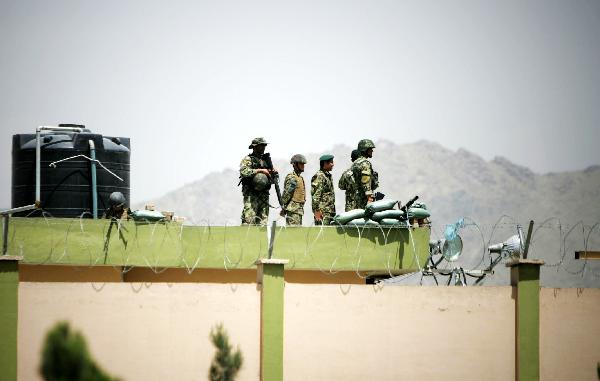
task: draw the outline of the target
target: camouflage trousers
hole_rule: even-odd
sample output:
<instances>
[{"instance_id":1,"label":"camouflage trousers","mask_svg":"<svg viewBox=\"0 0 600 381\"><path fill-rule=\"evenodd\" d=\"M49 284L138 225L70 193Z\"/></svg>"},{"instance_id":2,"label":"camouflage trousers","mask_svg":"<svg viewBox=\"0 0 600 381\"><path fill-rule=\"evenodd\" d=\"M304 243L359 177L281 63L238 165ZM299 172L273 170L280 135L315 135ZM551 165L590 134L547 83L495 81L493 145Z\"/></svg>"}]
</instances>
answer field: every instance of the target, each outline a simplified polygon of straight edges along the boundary
<instances>
[{"instance_id":1,"label":"camouflage trousers","mask_svg":"<svg viewBox=\"0 0 600 381\"><path fill-rule=\"evenodd\" d=\"M302 224L302 219L303 215L301 214L288 212L287 214L286 212L286 222L287 226L301 226Z\"/></svg>"},{"instance_id":2,"label":"camouflage trousers","mask_svg":"<svg viewBox=\"0 0 600 381\"><path fill-rule=\"evenodd\" d=\"M365 209L368 202L367 196L363 194L360 194L356 196L354 204L354 209Z\"/></svg>"},{"instance_id":3,"label":"camouflage trousers","mask_svg":"<svg viewBox=\"0 0 600 381\"><path fill-rule=\"evenodd\" d=\"M356 204L356 196L355 192L348 192L347 190L345 200L345 211L349 211L352 210L357 209Z\"/></svg>"},{"instance_id":4,"label":"camouflage trousers","mask_svg":"<svg viewBox=\"0 0 600 381\"><path fill-rule=\"evenodd\" d=\"M322 219L323 220L319 221L315 219L314 222L315 225L330 225L331 221L332 221L335 214L336 213L324 212L322 214Z\"/></svg>"},{"instance_id":5,"label":"camouflage trousers","mask_svg":"<svg viewBox=\"0 0 600 381\"><path fill-rule=\"evenodd\" d=\"M269 193L261 192L263 193L250 193L244 194L243 201L243 207L241 219L243 225L266 225L268 221L269 207Z\"/></svg>"}]
</instances>

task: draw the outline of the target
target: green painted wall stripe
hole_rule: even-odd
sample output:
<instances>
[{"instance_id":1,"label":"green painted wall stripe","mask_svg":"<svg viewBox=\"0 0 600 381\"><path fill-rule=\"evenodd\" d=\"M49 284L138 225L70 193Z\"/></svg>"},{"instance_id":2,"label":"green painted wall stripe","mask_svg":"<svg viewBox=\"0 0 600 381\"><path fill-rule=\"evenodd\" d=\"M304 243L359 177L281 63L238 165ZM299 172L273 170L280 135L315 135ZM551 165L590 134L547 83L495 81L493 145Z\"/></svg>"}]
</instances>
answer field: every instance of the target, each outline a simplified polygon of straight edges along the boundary
<instances>
[{"instance_id":1,"label":"green painted wall stripe","mask_svg":"<svg viewBox=\"0 0 600 381\"><path fill-rule=\"evenodd\" d=\"M265 227L247 226L182 226L176 223L164 224L137 224L132 221L123 221L120 233L116 224L111 225L109 220L22 218L10 218L9 254L23 256L22 264L50 264L134 266L158 268L162 267L235 269L254 268L256 259L267 257L268 243ZM381 271L414 270L425 264L429 251L430 228L424 227L411 230L387 227L358 229L353 227L279 227L276 232L275 247L277 257L291 260L286 269L301 269L331 271Z\"/></svg>"},{"instance_id":2,"label":"green painted wall stripe","mask_svg":"<svg viewBox=\"0 0 600 381\"><path fill-rule=\"evenodd\" d=\"M540 265L532 264L520 264L513 270L518 271L517 308L517 369L519 381L539 380L540 375L539 368L539 274Z\"/></svg>"},{"instance_id":3,"label":"green painted wall stripe","mask_svg":"<svg viewBox=\"0 0 600 381\"><path fill-rule=\"evenodd\" d=\"M18 310L18 262L11 260L0 260L0 367L1 379L8 381L17 379L17 342Z\"/></svg>"},{"instance_id":4,"label":"green painted wall stripe","mask_svg":"<svg viewBox=\"0 0 600 381\"><path fill-rule=\"evenodd\" d=\"M283 352L284 312L284 264L263 264L263 270L261 310L261 372L263 381L279 381L283 379Z\"/></svg>"}]
</instances>

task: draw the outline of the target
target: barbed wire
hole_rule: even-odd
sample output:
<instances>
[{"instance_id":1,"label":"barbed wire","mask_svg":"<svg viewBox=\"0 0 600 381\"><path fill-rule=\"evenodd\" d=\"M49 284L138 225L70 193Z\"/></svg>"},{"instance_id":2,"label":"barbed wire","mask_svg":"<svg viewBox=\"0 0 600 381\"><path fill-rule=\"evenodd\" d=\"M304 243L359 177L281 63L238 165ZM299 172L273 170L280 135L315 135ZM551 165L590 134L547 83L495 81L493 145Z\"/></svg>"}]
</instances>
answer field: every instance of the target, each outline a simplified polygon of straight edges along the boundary
<instances>
[{"instance_id":1,"label":"barbed wire","mask_svg":"<svg viewBox=\"0 0 600 381\"><path fill-rule=\"evenodd\" d=\"M85 252L86 263L78 264L75 268L109 265L124 275L137 266L133 264L132 257L141 258L144 267L159 275L169 268L165 252L173 253L173 250L159 250L164 247L174 248L177 266L183 268L189 274L202 267L209 256L206 246L215 247L213 241L218 238L208 220L201 220L199 225L157 222L130 223L125 224L120 220L107 220L102 226L102 237L94 236L87 227L89 211L74 219L55 219L46 211L41 210L40 216L46 228L50 229L57 224L65 225L62 236L50 235L46 253L35 264L69 263L74 260L71 251ZM305 230L304 241L300 246L291 251L289 269L296 268L299 253L304 264L309 263L311 268L331 277L342 271L352 271L361 279L369 278L368 273L360 268L364 256L368 251L381 256L382 268L392 280L387 284L401 284L416 274L423 274L425 254L417 250L429 250L415 246L412 227L407 229L414 259L413 267L416 271L397 276L398 264L392 263L392 259L397 260L396 252L388 246L391 232L399 227L337 225L333 226L317 226ZM589 273L593 279L600 279L600 264L591 262L585 254L581 260L570 259L567 255L576 251L586 252L600 248L600 222L587 224L582 221L566 224L558 217L549 217L533 227L529 252L535 254L535 258L545 260L544 269L555 269L568 275L583 278ZM474 218L464 217L465 222L459 233L465 242L465 250L460 259L472 269L480 268L493 259L487 248L496 241L500 242L517 232L517 226L524 226L512 216L502 215L492 224L478 223ZM222 262L224 271L253 268L255 261L263 256L266 248L261 241L255 252L249 252L246 243L254 226L245 226L245 234L227 234L232 225L224 224L222 236ZM328 256L330 263L323 264L323 257L318 257L318 245L326 238L325 229L341 229L342 244L337 247L333 256ZM18 235L18 229L13 228L9 237L9 246L19 255L27 257L27 239ZM119 239L123 241L118 265L113 261L106 263L110 239ZM363 245L365 231L377 231L378 243L367 247ZM442 239L445 224L431 224L431 239ZM276 240L288 227L283 224L284 218L277 218ZM456 264L442 259L438 269L451 271ZM71 249L71 238L75 232L87 238L76 240L80 247ZM351 258L349 267L336 266L341 258ZM140 238L138 230L141 225L147 225L143 242ZM148 253L144 248L152 246L159 248ZM506 263L510 258L506 257L499 263ZM355 240L348 239L352 235L357 236ZM61 246L62 250L56 253L56 248Z\"/></svg>"}]
</instances>

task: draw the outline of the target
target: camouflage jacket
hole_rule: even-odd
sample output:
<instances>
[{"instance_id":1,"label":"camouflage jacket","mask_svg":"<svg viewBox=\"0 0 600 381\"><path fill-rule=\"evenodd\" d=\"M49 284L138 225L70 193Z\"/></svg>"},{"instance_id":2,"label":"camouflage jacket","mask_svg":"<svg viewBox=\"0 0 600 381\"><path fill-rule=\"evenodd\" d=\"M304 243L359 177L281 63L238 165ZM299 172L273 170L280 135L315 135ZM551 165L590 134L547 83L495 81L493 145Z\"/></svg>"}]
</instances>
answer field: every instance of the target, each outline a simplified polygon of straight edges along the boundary
<instances>
[{"instance_id":1,"label":"camouflage jacket","mask_svg":"<svg viewBox=\"0 0 600 381\"><path fill-rule=\"evenodd\" d=\"M355 209L355 200L357 191L353 173L351 168L350 168L343 172L339 180L338 185L340 189L345 191L345 210L347 211Z\"/></svg>"},{"instance_id":2,"label":"camouflage jacket","mask_svg":"<svg viewBox=\"0 0 600 381\"><path fill-rule=\"evenodd\" d=\"M311 185L312 207L313 212L318 211L330 213L335 213L335 195L332 177L330 173L322 170L320 170L311 178Z\"/></svg>"},{"instance_id":3,"label":"camouflage jacket","mask_svg":"<svg viewBox=\"0 0 600 381\"><path fill-rule=\"evenodd\" d=\"M338 182L338 186L340 190L345 190L347 194L349 191L354 192L355 188L355 183L352 168L350 168L345 171L342 174Z\"/></svg>"},{"instance_id":4,"label":"camouflage jacket","mask_svg":"<svg viewBox=\"0 0 600 381\"><path fill-rule=\"evenodd\" d=\"M374 190L378 187L378 178L377 174L373 170L371 162L365 156L361 156L354 162L351 169L353 173L355 184L356 182L357 195L360 199L365 196L372 195Z\"/></svg>"},{"instance_id":5,"label":"camouflage jacket","mask_svg":"<svg viewBox=\"0 0 600 381\"><path fill-rule=\"evenodd\" d=\"M252 186L252 178L256 173L256 169L262 168L266 168L267 164L265 160L261 157L256 156L254 153L250 153L250 154L244 157L241 162L239 171L240 175L240 181L242 185L242 191L244 195L250 192L254 193L258 193L253 191ZM260 193L268 193L268 190L265 191Z\"/></svg>"},{"instance_id":6,"label":"camouflage jacket","mask_svg":"<svg viewBox=\"0 0 600 381\"><path fill-rule=\"evenodd\" d=\"M303 208L305 203L306 197L305 183L303 177L299 174L293 172L286 175L284 182L284 188L282 196L282 200L285 207L286 211L290 213L303 214Z\"/></svg>"}]
</instances>

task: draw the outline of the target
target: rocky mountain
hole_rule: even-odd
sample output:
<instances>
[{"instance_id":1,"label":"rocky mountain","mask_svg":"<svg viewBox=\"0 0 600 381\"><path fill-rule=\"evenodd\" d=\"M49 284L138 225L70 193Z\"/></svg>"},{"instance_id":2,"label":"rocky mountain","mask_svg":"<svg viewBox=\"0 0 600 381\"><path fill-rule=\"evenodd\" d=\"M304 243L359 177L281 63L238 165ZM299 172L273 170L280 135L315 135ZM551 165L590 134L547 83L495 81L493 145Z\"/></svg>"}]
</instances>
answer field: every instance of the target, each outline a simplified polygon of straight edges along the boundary
<instances>
[{"instance_id":1,"label":"rocky mountain","mask_svg":"<svg viewBox=\"0 0 600 381\"><path fill-rule=\"evenodd\" d=\"M532 246L535 255L553 265L564 268L571 277L576 276L581 265L572 261L574 250L583 250L586 244L589 250L600 250L600 227L592 228L600 220L600 166L593 166L581 171L537 174L502 157L487 161L464 149L452 151L436 143L425 141L400 145L383 140L376 142L372 166L379 172L380 190L389 198L405 201L416 195L427 204L432 216L432 238L441 238L445 225L464 217L467 225L462 231L465 242L464 266L482 267L483 249L488 243L500 242L516 232L516 223L521 223L526 230L529 219L536 221L536 232ZM193 224L236 225L240 223L242 201L237 169L226 169L206 176L152 201L159 210L171 210ZM350 147L338 145L331 149L335 162L333 176L336 184L342 172L350 166ZM323 153L308 153L305 177L308 184L312 175L318 170L318 157ZM292 168L286 158L274 161L283 178ZM310 198L305 207L304 225L312 225ZM336 194L336 208L343 212L344 194L339 189ZM597 274L582 276L597 285L600 278L600 267ZM275 192L271 191L271 205L277 205ZM270 219L279 217L276 209L271 209ZM585 226L580 233L574 227L580 222Z\"/></svg>"},{"instance_id":2,"label":"rocky mountain","mask_svg":"<svg viewBox=\"0 0 600 381\"><path fill-rule=\"evenodd\" d=\"M600 166L594 166L581 171L542 174L537 174L526 168L512 163L507 158L497 157L489 162L463 149L452 151L438 144L426 141L400 145L383 140L378 142L372 161L374 167L380 174L380 190L388 197L405 201L417 194L427 205L432 214L434 222L445 224L462 217L469 217L483 224L494 223L501 215L508 215L520 221L557 217L573 223L580 220L589 223L600 220ZM239 224L241 209L241 187L238 187L238 169L225 169L220 172L211 173L198 180L166 194L152 201L160 210L171 210L195 224L208 223L214 225ZM350 146L336 145L330 151L335 155L334 180L338 180L342 172L350 166ZM318 158L321 153L308 153L305 177L307 184L318 169ZM292 169L286 159L274 160L282 178ZM343 212L344 194L339 189L336 195L336 208ZM277 201L273 190L270 203L275 206ZM304 221L305 225L311 225L311 219L308 214ZM270 218L277 218L276 210L272 210ZM310 198L305 209L310 211Z\"/></svg>"}]
</instances>

